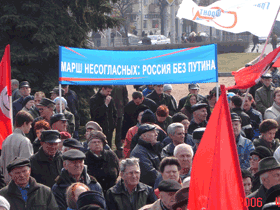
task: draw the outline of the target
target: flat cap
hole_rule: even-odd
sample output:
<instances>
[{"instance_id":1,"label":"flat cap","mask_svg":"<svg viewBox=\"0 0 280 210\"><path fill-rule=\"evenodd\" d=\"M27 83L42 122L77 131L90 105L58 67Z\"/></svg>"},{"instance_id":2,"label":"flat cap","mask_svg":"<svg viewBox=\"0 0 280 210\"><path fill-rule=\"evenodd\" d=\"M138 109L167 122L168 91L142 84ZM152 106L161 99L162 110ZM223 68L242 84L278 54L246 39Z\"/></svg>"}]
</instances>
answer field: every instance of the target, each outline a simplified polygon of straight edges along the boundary
<instances>
[{"instance_id":1,"label":"flat cap","mask_svg":"<svg viewBox=\"0 0 280 210\"><path fill-rule=\"evenodd\" d=\"M198 110L202 108L206 108L209 106L205 103L197 103L192 106L191 107L191 111L193 112Z\"/></svg>"},{"instance_id":2,"label":"flat cap","mask_svg":"<svg viewBox=\"0 0 280 210\"><path fill-rule=\"evenodd\" d=\"M37 105L42 106L47 106L51 104L55 104L53 101L47 98L42 98L39 104Z\"/></svg>"},{"instance_id":3,"label":"flat cap","mask_svg":"<svg viewBox=\"0 0 280 210\"><path fill-rule=\"evenodd\" d=\"M264 74L260 77L266 79L272 78L272 75L269 73L265 73L267 74Z\"/></svg>"},{"instance_id":4,"label":"flat cap","mask_svg":"<svg viewBox=\"0 0 280 210\"><path fill-rule=\"evenodd\" d=\"M86 126L86 129L90 128L95 130L102 131L103 131L103 130L99 124L97 122L93 121L89 121L88 123L87 121L85 128Z\"/></svg>"},{"instance_id":5,"label":"flat cap","mask_svg":"<svg viewBox=\"0 0 280 210\"><path fill-rule=\"evenodd\" d=\"M66 119L64 114L62 113L59 113L52 115L50 119L50 126L53 126L51 125L61 120L62 121L67 121L67 119Z\"/></svg>"},{"instance_id":6,"label":"flat cap","mask_svg":"<svg viewBox=\"0 0 280 210\"><path fill-rule=\"evenodd\" d=\"M53 143L57 143L61 142L60 135L60 133L56 130L44 130L46 131L42 131L41 134L41 142Z\"/></svg>"},{"instance_id":7,"label":"flat cap","mask_svg":"<svg viewBox=\"0 0 280 210\"><path fill-rule=\"evenodd\" d=\"M78 149L82 149L83 147L83 146L78 140L73 138L70 138L63 141L63 146L68 147L76 148Z\"/></svg>"},{"instance_id":8,"label":"flat cap","mask_svg":"<svg viewBox=\"0 0 280 210\"><path fill-rule=\"evenodd\" d=\"M7 166L7 170L9 174L13 169L18 167L29 166L30 168L31 164L30 166L30 160L26 158L20 157L15 157L15 159L10 162Z\"/></svg>"},{"instance_id":9,"label":"flat cap","mask_svg":"<svg viewBox=\"0 0 280 210\"><path fill-rule=\"evenodd\" d=\"M64 153L63 152L62 158L63 156L63 160L71 160L69 161L78 160L84 160L86 157L84 153L79 150L74 149L70 149L72 150L69 150Z\"/></svg>"},{"instance_id":10,"label":"flat cap","mask_svg":"<svg viewBox=\"0 0 280 210\"><path fill-rule=\"evenodd\" d=\"M176 192L182 188L181 184L174 180L169 179L167 180L163 180L159 183L158 187L159 191L168 192Z\"/></svg>"},{"instance_id":11,"label":"flat cap","mask_svg":"<svg viewBox=\"0 0 280 210\"><path fill-rule=\"evenodd\" d=\"M30 85L28 81L22 81L19 85L19 89L22 87L30 87Z\"/></svg>"},{"instance_id":12,"label":"flat cap","mask_svg":"<svg viewBox=\"0 0 280 210\"><path fill-rule=\"evenodd\" d=\"M200 127L202 128L198 128L193 131L193 140L194 142L199 144L201 140L206 128L204 127Z\"/></svg>"},{"instance_id":13,"label":"flat cap","mask_svg":"<svg viewBox=\"0 0 280 210\"><path fill-rule=\"evenodd\" d=\"M199 84L189 84L188 88L191 89L200 89L200 88Z\"/></svg>"},{"instance_id":14,"label":"flat cap","mask_svg":"<svg viewBox=\"0 0 280 210\"><path fill-rule=\"evenodd\" d=\"M151 131L157 128L156 127L156 126L148 124L145 124L141 125L138 129L138 135L140 136L144 133L149 132L147 131Z\"/></svg>"},{"instance_id":15,"label":"flat cap","mask_svg":"<svg viewBox=\"0 0 280 210\"><path fill-rule=\"evenodd\" d=\"M241 119L239 115L233 112L232 114L231 112L231 120L234 121L241 121Z\"/></svg>"}]
</instances>

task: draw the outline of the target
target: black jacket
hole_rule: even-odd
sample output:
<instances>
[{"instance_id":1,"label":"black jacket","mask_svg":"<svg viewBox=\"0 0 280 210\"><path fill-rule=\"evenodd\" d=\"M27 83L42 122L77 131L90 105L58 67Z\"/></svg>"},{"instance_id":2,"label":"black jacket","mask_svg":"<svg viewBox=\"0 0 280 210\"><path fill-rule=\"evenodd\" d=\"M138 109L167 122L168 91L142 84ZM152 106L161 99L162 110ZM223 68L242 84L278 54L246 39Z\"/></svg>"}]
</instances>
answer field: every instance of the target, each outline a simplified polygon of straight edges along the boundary
<instances>
[{"instance_id":1,"label":"black jacket","mask_svg":"<svg viewBox=\"0 0 280 210\"><path fill-rule=\"evenodd\" d=\"M69 89L67 94L64 95L66 96L64 96L67 101L67 105L71 113L74 115L75 119L75 130L79 130L78 129L80 125L80 118L78 113L79 107L79 100L77 95L74 91Z\"/></svg>"},{"instance_id":2,"label":"black jacket","mask_svg":"<svg viewBox=\"0 0 280 210\"><path fill-rule=\"evenodd\" d=\"M230 111L233 112L240 116L241 120L241 125L244 132L246 136L246 138L250 139L251 141L253 138L253 131L250 118L248 114L247 114L240 108L234 108Z\"/></svg>"},{"instance_id":3,"label":"black jacket","mask_svg":"<svg viewBox=\"0 0 280 210\"><path fill-rule=\"evenodd\" d=\"M249 210L261 210L263 205L265 204L266 200L266 194L267 190L262 184L259 189L247 196L250 199L247 199L251 202L249 204L248 202ZM257 201L258 198L260 202L258 203L261 204L257 206L253 205L254 206L256 207L252 207L252 201L254 205L255 203L253 202ZM256 199L255 201L252 199L250 198L254 198ZM246 204L245 202L244 204Z\"/></svg>"},{"instance_id":4,"label":"black jacket","mask_svg":"<svg viewBox=\"0 0 280 210\"><path fill-rule=\"evenodd\" d=\"M201 122L203 123L197 124L194 120L193 118L190 122L190 124L188 130L188 134L191 134L192 135L194 130L201 127L206 127L208 122L206 121Z\"/></svg>"},{"instance_id":5,"label":"black jacket","mask_svg":"<svg viewBox=\"0 0 280 210\"><path fill-rule=\"evenodd\" d=\"M44 152L42 147L41 146L39 150L37 153L30 157L31 167L31 176L35 178L37 182L46 185L46 186L51 187L55 184L55 178L61 174L61 170L63 167L63 161L61 152L57 152L53 159L54 160L50 160Z\"/></svg>"}]
</instances>

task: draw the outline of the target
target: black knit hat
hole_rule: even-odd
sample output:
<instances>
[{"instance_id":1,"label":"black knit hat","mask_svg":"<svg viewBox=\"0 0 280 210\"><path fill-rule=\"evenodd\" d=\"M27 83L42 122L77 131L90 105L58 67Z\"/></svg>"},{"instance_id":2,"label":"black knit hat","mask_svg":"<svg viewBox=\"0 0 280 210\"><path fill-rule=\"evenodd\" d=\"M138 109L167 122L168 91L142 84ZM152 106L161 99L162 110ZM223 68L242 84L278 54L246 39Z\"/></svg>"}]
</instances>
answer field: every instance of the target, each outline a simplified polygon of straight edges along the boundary
<instances>
[{"instance_id":1,"label":"black knit hat","mask_svg":"<svg viewBox=\"0 0 280 210\"><path fill-rule=\"evenodd\" d=\"M189 120L187 116L181 112L179 112L175 114L172 116L172 121L173 123L178 122L182 122L182 121L187 119L188 120Z\"/></svg>"},{"instance_id":2,"label":"black knit hat","mask_svg":"<svg viewBox=\"0 0 280 210\"><path fill-rule=\"evenodd\" d=\"M266 147L262 146L260 146L256 147L251 153L250 151L250 156L255 155L259 156L260 159L262 159L266 157L272 156L273 155L270 150Z\"/></svg>"},{"instance_id":3,"label":"black knit hat","mask_svg":"<svg viewBox=\"0 0 280 210\"><path fill-rule=\"evenodd\" d=\"M149 109L148 109L146 110L145 110L142 116L141 122L142 124L145 123L155 123L156 121L156 117L154 113Z\"/></svg>"},{"instance_id":4,"label":"black knit hat","mask_svg":"<svg viewBox=\"0 0 280 210\"><path fill-rule=\"evenodd\" d=\"M97 191L87 191L82 193L81 193L78 198L77 203L78 209L82 209L80 208L93 204L95 204L105 209L105 207L106 205L104 196L99 192Z\"/></svg>"},{"instance_id":5,"label":"black knit hat","mask_svg":"<svg viewBox=\"0 0 280 210\"><path fill-rule=\"evenodd\" d=\"M25 97L22 104L23 108L30 100L34 100L34 96L30 95L26 97Z\"/></svg>"}]
</instances>

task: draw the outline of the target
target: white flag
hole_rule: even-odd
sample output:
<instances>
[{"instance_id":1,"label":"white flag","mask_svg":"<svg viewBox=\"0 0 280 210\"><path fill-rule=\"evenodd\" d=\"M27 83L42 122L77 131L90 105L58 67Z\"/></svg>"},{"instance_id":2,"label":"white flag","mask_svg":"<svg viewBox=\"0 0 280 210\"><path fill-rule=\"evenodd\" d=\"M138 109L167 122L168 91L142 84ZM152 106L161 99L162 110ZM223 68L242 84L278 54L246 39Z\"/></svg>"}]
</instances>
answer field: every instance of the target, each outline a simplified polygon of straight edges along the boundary
<instances>
[{"instance_id":1,"label":"white flag","mask_svg":"<svg viewBox=\"0 0 280 210\"><path fill-rule=\"evenodd\" d=\"M268 36L270 30L279 8L280 4L280 0L226 0L218 1L206 7L199 6L191 0L183 0L177 13L177 17L186 19L191 20L197 23L213 27L217 29L234 33L249 32L255 35L260 37L264 37ZM280 17L276 18L280 20Z\"/></svg>"}]
</instances>

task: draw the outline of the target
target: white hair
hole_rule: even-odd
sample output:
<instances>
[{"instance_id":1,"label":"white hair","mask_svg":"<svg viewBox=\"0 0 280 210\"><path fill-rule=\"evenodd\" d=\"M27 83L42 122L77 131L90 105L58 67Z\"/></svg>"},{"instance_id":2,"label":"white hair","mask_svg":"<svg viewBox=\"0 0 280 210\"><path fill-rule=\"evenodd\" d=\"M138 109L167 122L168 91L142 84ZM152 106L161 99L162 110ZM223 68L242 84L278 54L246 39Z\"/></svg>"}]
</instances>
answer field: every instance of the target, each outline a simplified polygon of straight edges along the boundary
<instances>
[{"instance_id":1,"label":"white hair","mask_svg":"<svg viewBox=\"0 0 280 210\"><path fill-rule=\"evenodd\" d=\"M190 152L192 157L193 157L193 150L191 146L185 143L184 143L177 145L175 148L173 153L175 157L177 157L179 150L184 149L182 150L186 150Z\"/></svg>"},{"instance_id":2,"label":"white hair","mask_svg":"<svg viewBox=\"0 0 280 210\"><path fill-rule=\"evenodd\" d=\"M263 184L263 183L262 179L265 178L267 178L269 174L267 173L270 171L266 172L260 175L260 183Z\"/></svg>"},{"instance_id":3,"label":"white hair","mask_svg":"<svg viewBox=\"0 0 280 210\"><path fill-rule=\"evenodd\" d=\"M139 162L139 158L131 157L133 158L127 158L121 161L120 164L120 170L121 172L125 172L127 166L132 166L137 165L140 169Z\"/></svg>"},{"instance_id":4,"label":"white hair","mask_svg":"<svg viewBox=\"0 0 280 210\"><path fill-rule=\"evenodd\" d=\"M168 136L169 134L174 135L177 128L184 128L184 125L181 123L173 123L169 125L167 129Z\"/></svg>"}]
</instances>

